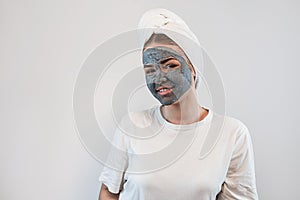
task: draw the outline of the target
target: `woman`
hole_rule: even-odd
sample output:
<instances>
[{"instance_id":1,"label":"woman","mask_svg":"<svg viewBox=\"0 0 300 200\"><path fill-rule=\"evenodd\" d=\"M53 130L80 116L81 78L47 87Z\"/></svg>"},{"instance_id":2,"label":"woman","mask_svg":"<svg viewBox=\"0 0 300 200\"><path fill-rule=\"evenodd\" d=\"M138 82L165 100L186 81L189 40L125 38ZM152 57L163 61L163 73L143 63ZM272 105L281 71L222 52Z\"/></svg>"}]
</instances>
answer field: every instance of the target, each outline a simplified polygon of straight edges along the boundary
<instances>
[{"instance_id":1,"label":"woman","mask_svg":"<svg viewBox=\"0 0 300 200\"><path fill-rule=\"evenodd\" d=\"M124 134L122 130L117 130L114 141L115 145L123 150L123 153L111 153L109 159L111 164L119 167L119 171L105 167L100 177L102 184L99 197L100 200L113 199L153 199L157 200L170 199L199 199L203 200L222 199L258 199L255 183L255 176L253 152L250 136L247 127L240 121L230 117L221 116L215 113L210 109L200 106L197 100L196 90L199 72L195 66L195 64L187 54L188 48L176 37L170 31L176 31L197 42L196 38L183 21L176 14L164 9L155 9L144 13L139 26L143 28L151 27L150 33L142 34L143 48L143 63L147 86L150 92L163 105L141 112L132 114L122 122L128 129L129 135ZM220 134L209 152L205 157L199 158L199 151L215 126L222 118L222 129L216 129ZM149 159L134 158L133 154L148 154L168 145L172 146L171 150ZM131 136L138 137L142 133L147 136L147 140L140 140ZM150 135L157 130L158 135ZM142 126L142 130L137 128ZM138 171L143 173L133 173Z\"/></svg>"}]
</instances>

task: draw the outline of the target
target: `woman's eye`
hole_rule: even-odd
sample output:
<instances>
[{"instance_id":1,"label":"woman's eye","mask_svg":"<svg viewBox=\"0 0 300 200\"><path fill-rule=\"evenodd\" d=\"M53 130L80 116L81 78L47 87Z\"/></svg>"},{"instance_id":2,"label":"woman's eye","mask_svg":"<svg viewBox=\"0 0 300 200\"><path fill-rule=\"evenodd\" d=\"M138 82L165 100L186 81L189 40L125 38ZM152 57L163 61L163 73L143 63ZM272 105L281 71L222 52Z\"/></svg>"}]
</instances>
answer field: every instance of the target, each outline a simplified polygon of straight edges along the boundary
<instances>
[{"instance_id":1,"label":"woman's eye","mask_svg":"<svg viewBox=\"0 0 300 200\"><path fill-rule=\"evenodd\" d=\"M171 64L166 66L169 68L174 68L178 65L174 64Z\"/></svg>"},{"instance_id":2,"label":"woman's eye","mask_svg":"<svg viewBox=\"0 0 300 200\"><path fill-rule=\"evenodd\" d=\"M163 67L165 69L172 69L178 67L178 65L176 64L168 64Z\"/></svg>"}]
</instances>

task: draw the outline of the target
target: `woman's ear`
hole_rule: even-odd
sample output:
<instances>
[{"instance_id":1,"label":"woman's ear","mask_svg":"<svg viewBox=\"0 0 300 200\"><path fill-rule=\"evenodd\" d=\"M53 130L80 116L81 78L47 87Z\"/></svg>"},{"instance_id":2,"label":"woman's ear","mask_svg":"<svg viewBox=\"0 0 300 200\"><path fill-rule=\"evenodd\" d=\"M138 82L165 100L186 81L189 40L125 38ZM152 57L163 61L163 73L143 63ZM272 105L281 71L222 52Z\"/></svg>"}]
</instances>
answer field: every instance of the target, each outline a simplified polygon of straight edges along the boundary
<instances>
[{"instance_id":1,"label":"woman's ear","mask_svg":"<svg viewBox=\"0 0 300 200\"><path fill-rule=\"evenodd\" d=\"M189 62L190 70L191 70L191 74L195 81L196 77L196 73L194 68L192 64Z\"/></svg>"}]
</instances>

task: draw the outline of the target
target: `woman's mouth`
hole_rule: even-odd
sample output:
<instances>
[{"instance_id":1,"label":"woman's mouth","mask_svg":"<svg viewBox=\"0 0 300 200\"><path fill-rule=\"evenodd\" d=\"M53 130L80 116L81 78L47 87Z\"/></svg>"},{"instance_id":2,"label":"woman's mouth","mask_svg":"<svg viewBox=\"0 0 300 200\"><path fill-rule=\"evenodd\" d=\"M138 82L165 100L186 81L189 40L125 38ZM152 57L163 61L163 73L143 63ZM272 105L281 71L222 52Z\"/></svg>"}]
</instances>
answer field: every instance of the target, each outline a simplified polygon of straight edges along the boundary
<instances>
[{"instance_id":1,"label":"woman's mouth","mask_svg":"<svg viewBox=\"0 0 300 200\"><path fill-rule=\"evenodd\" d=\"M172 92L172 88L166 87L160 87L156 89L156 92L161 95L163 96L164 95L170 94Z\"/></svg>"}]
</instances>

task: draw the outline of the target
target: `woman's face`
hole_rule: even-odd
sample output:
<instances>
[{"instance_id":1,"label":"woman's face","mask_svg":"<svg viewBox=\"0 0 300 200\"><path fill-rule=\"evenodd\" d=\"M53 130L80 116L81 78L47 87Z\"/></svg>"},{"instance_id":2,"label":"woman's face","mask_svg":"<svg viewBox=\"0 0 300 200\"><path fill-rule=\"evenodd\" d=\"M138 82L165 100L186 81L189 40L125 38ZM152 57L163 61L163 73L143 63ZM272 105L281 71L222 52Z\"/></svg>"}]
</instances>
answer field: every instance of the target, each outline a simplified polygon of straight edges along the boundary
<instances>
[{"instance_id":1,"label":"woman's face","mask_svg":"<svg viewBox=\"0 0 300 200\"><path fill-rule=\"evenodd\" d=\"M191 68L188 64L186 56L181 53L176 46L172 45L160 45L162 46L147 47L143 52L143 63L147 86L150 91L153 95L156 98L164 105L170 105L176 102L191 88L192 82L192 75Z\"/></svg>"}]
</instances>

